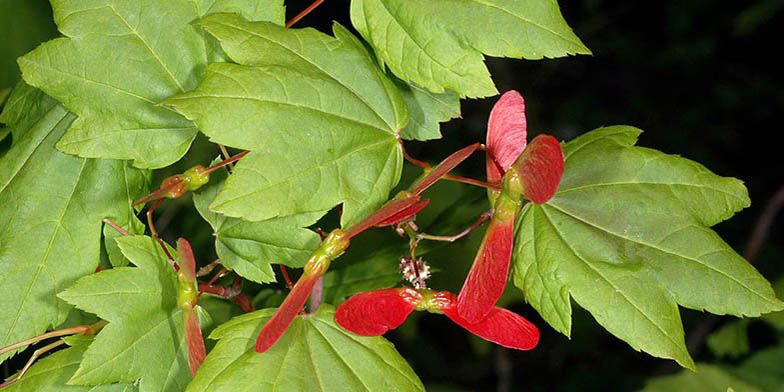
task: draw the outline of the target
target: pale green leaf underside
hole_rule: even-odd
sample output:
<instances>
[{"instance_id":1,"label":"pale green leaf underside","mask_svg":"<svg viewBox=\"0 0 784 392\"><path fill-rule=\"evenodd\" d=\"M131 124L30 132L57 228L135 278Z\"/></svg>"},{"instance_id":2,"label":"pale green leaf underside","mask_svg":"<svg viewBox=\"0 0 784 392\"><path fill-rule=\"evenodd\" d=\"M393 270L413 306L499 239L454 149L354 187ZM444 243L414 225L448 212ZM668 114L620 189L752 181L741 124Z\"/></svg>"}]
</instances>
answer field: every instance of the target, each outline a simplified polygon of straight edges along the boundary
<instances>
[{"instance_id":1,"label":"pale green leaf underside","mask_svg":"<svg viewBox=\"0 0 784 392\"><path fill-rule=\"evenodd\" d=\"M433 93L418 86L397 81L401 94L408 108L410 118L406 127L401 131L400 135L402 139L424 141L441 138L440 123L460 116L460 101L456 93L448 90L439 94Z\"/></svg>"},{"instance_id":2,"label":"pale green leaf underside","mask_svg":"<svg viewBox=\"0 0 784 392\"><path fill-rule=\"evenodd\" d=\"M259 354L254 351L255 339L263 325L274 313L275 309L267 309L234 318L214 331L209 338L220 340L211 352L188 388L188 392L228 390L261 391L319 390L324 391L423 391L424 387L414 372L388 341L382 337L366 337L358 336L344 330L334 322L334 308L324 303L314 315L298 316L280 340L267 352Z\"/></svg>"},{"instance_id":3,"label":"pale green leaf underside","mask_svg":"<svg viewBox=\"0 0 784 392\"><path fill-rule=\"evenodd\" d=\"M78 370L70 380L71 385L95 385L116 382L133 382L140 378L139 391L183 391L190 380L184 332L183 316L176 303L178 286L175 274L160 246L148 236L126 236L116 240L123 254L138 267L120 267L107 270L83 278L58 296L78 308L95 314L110 322L101 331L87 350Z\"/></svg>"},{"instance_id":4,"label":"pale green leaf underside","mask_svg":"<svg viewBox=\"0 0 784 392\"><path fill-rule=\"evenodd\" d=\"M572 54L590 54L590 52L574 34L561 15L557 2L549 0L471 0L467 1L437 0L414 2L403 0L351 0L351 19L354 26L375 48L376 53L395 75L408 82L412 82L439 94L446 88L457 92L460 96L477 97L495 95L497 91L483 62L483 55L532 59L560 57Z\"/></svg>"},{"instance_id":5,"label":"pale green leaf underside","mask_svg":"<svg viewBox=\"0 0 784 392\"><path fill-rule=\"evenodd\" d=\"M406 108L393 84L378 68L359 41L339 25L335 25L335 38L313 30L285 29L270 23L249 23L235 15L216 14L198 22L219 40L226 53L235 61L247 65L212 64L208 68L197 90L170 98L165 102L194 121L213 141L254 151L238 164L237 170L209 208L217 212L254 221L302 213L327 210L344 202L343 226L349 224L370 213L388 197L389 190L397 184L402 167L402 154L395 136L408 120Z\"/></svg>"},{"instance_id":6,"label":"pale green leaf underside","mask_svg":"<svg viewBox=\"0 0 784 392\"><path fill-rule=\"evenodd\" d=\"M40 95L38 99L22 104L34 118L20 116L15 124L15 135L22 135L0 162L0 273L5 283L0 286L0 295L3 299L3 310L0 314L0 346L5 346L42 333L48 328L62 324L71 307L54 296L81 276L94 272L99 260L102 219L128 220L132 215L128 193L145 186L141 182L145 175L119 161L84 159L61 153L53 146L76 117L47 97Z\"/></svg>"},{"instance_id":7,"label":"pale green leaf underside","mask_svg":"<svg viewBox=\"0 0 784 392\"><path fill-rule=\"evenodd\" d=\"M210 224L214 231L216 252L223 265L233 270L245 278L261 283L275 281L275 275L270 264L284 264L291 267L302 267L309 256L321 244L318 234L304 227L310 226L323 216L324 212L307 213L255 222L246 221L238 218L231 218L211 211L207 208L222 187L226 176L225 169L213 174L210 183L193 196L194 205L203 218Z\"/></svg>"},{"instance_id":8,"label":"pale green leaf underside","mask_svg":"<svg viewBox=\"0 0 784 392\"><path fill-rule=\"evenodd\" d=\"M134 1L110 0L54 0L53 5L54 17L59 29L66 37L49 41L20 59L19 63L26 81L50 94L79 116L57 146L61 151L92 158L132 159L137 167L155 168L169 165L184 155L198 131L191 122L158 103L167 97L194 88L213 51L200 32L191 23L205 12L246 9L249 15L280 18L281 1L258 2L169 0L165 1L150 0Z\"/></svg>"},{"instance_id":9,"label":"pale green leaf underside","mask_svg":"<svg viewBox=\"0 0 784 392\"><path fill-rule=\"evenodd\" d=\"M2 391L7 392L25 392L30 391L43 392L129 392L138 390L131 384L112 384L96 386L85 386L67 385L66 383L77 369L85 351L92 339L68 339L68 343L74 346L57 352L37 361L25 374L21 379Z\"/></svg>"},{"instance_id":10,"label":"pale green leaf underside","mask_svg":"<svg viewBox=\"0 0 784 392\"><path fill-rule=\"evenodd\" d=\"M565 173L557 194L543 206L528 204L519 218L514 261L514 283L523 290L527 299L554 328L568 336L571 326L570 295L593 315L601 325L636 349L661 357L674 359L684 366L694 367L685 346L682 326L677 305L718 314L755 316L783 308L769 284L758 272L708 227L725 219L750 204L745 188L739 180L717 176L695 162L649 149L633 146L640 131L631 127L610 127L595 130L565 145Z\"/></svg>"}]
</instances>

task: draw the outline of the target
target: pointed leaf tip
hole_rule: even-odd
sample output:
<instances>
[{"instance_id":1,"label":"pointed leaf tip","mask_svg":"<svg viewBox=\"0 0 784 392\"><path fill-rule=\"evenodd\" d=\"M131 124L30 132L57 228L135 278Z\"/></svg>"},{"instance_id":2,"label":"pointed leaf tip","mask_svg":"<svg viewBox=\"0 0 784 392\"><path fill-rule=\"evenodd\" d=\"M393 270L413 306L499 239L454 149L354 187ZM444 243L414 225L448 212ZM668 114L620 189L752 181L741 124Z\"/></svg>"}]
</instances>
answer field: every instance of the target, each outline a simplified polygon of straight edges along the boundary
<instances>
[{"instance_id":1,"label":"pointed leaf tip","mask_svg":"<svg viewBox=\"0 0 784 392\"><path fill-rule=\"evenodd\" d=\"M256 343L255 349L257 353L263 353L273 346L280 338L293 321L297 314L302 309L319 277L318 275L303 276L297 282L287 297L272 317L267 322L258 336Z\"/></svg>"},{"instance_id":2,"label":"pointed leaf tip","mask_svg":"<svg viewBox=\"0 0 784 392\"><path fill-rule=\"evenodd\" d=\"M523 192L526 198L537 204L543 204L555 195L564 172L564 157L561 145L553 136L542 134L533 139L524 150L517 163L519 172L521 176L524 188Z\"/></svg>"},{"instance_id":3,"label":"pointed leaf tip","mask_svg":"<svg viewBox=\"0 0 784 392\"><path fill-rule=\"evenodd\" d=\"M462 318L472 323L479 322L491 312L494 306L503 293L507 279L511 255L514 230L514 219L504 222L500 222L494 218L480 247L473 265L459 294L457 304L457 310Z\"/></svg>"},{"instance_id":4,"label":"pointed leaf tip","mask_svg":"<svg viewBox=\"0 0 784 392\"><path fill-rule=\"evenodd\" d=\"M359 335L366 336L378 336L401 325L422 299L422 294L411 288L395 288L371 291L355 295L339 306L335 314L335 321L345 329Z\"/></svg>"},{"instance_id":5,"label":"pointed leaf tip","mask_svg":"<svg viewBox=\"0 0 784 392\"><path fill-rule=\"evenodd\" d=\"M513 89L503 94L493 107L488 120L487 143L488 154L487 159L487 177L489 182L500 182L503 175L515 161L526 147L527 135L527 125L525 113L525 103L521 94Z\"/></svg>"}]
</instances>

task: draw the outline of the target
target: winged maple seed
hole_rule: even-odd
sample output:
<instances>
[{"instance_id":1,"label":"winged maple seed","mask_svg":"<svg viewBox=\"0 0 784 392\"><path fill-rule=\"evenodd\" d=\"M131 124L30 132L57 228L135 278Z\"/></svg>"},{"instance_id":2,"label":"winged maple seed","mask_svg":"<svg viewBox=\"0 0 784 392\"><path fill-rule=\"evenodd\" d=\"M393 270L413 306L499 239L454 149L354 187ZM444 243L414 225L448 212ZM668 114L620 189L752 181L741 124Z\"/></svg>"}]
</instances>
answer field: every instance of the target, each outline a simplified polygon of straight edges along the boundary
<instances>
[{"instance_id":1,"label":"winged maple seed","mask_svg":"<svg viewBox=\"0 0 784 392\"><path fill-rule=\"evenodd\" d=\"M438 165L427 172L427 174L407 191L402 191L376 211L358 223L345 230L335 229L322 242L321 246L310 257L305 265L303 274L276 312L264 326L258 336L255 349L259 353L263 353L275 344L292 322L307 300L318 280L327 270L331 262L346 250L351 238L370 228L397 224L411 218L425 207L429 200L420 198L421 193L445 175L482 146L477 143L459 150L448 157Z\"/></svg>"},{"instance_id":2,"label":"winged maple seed","mask_svg":"<svg viewBox=\"0 0 784 392\"><path fill-rule=\"evenodd\" d=\"M196 264L194 255L189 242L183 238L179 238L177 242L177 247L180 263L180 267L177 273L179 285L177 303L184 316L184 320L186 339L188 350L188 362L190 370L192 376L194 376L206 356L206 351L201 330L199 326L198 319L194 309L198 299L198 290L196 272Z\"/></svg>"},{"instance_id":3,"label":"winged maple seed","mask_svg":"<svg viewBox=\"0 0 784 392\"><path fill-rule=\"evenodd\" d=\"M563 173L564 164L561 144L550 135L539 135L526 146L526 126L524 100L518 92L511 91L504 94L494 107L490 115L487 138L488 142L487 176L490 183L501 177L502 185L500 192L491 190L489 194L493 205L493 215L470 271L458 297L458 311L460 316L472 323L480 322L492 311L495 304L503 293L507 279L512 250L515 220L521 208L524 197L538 204L544 203L554 195Z\"/></svg>"},{"instance_id":4,"label":"winged maple seed","mask_svg":"<svg viewBox=\"0 0 784 392\"><path fill-rule=\"evenodd\" d=\"M477 323L470 323L458 314L455 295L446 291L437 291L404 287L371 291L355 295L339 306L335 314L335 321L344 328L359 335L368 336L378 336L401 325L412 311L417 310L443 314L462 327L481 338L505 347L521 350L531 350L537 345L539 338L539 331L534 325L521 316L502 308L494 307L484 319Z\"/></svg>"}]
</instances>

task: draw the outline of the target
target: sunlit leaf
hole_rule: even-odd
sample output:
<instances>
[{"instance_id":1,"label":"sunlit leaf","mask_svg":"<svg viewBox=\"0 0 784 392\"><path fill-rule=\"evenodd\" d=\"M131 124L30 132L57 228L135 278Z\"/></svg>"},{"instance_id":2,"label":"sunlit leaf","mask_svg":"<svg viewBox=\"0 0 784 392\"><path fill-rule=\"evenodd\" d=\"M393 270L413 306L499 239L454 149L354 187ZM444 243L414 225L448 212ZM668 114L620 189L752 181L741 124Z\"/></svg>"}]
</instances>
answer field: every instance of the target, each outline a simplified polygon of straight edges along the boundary
<instances>
[{"instance_id":1,"label":"sunlit leaf","mask_svg":"<svg viewBox=\"0 0 784 392\"><path fill-rule=\"evenodd\" d=\"M140 378L139 391L183 391L190 380L182 312L177 305L178 282L175 272L159 245L151 237L139 236L128 236L116 239L122 252L136 267L127 266L110 269L83 278L57 296L78 308L95 314L110 322L98 334L86 352L79 368L69 382L76 385L97 385L116 382L133 382Z\"/></svg>"},{"instance_id":2,"label":"sunlit leaf","mask_svg":"<svg viewBox=\"0 0 784 392\"><path fill-rule=\"evenodd\" d=\"M460 96L479 97L495 95L497 91L483 62L484 55L532 59L562 57L571 54L590 54L590 52L574 34L561 15L557 2L546 0L512 1L504 0L473 0L467 1L433 0L422 2L412 2L404 0L352 0L351 5L351 19L354 26L373 46L378 56L396 76L424 87L439 94L446 89L456 91Z\"/></svg>"},{"instance_id":3,"label":"sunlit leaf","mask_svg":"<svg viewBox=\"0 0 784 392\"><path fill-rule=\"evenodd\" d=\"M190 23L211 10L233 10L237 8L236 0L223 7L224 1L156 0L125 1L109 0L53 0L54 20L65 37L52 40L19 59L24 79L54 97L79 116L57 146L63 152L94 158L132 159L137 167L154 168L166 166L177 160L187 151L197 131L191 122L158 103L167 97L194 88L213 51L198 29ZM282 23L281 1L267 1L262 8L268 8L271 12L261 13L263 17L276 17L272 22ZM245 7L257 9L257 4L246 3Z\"/></svg>"},{"instance_id":4,"label":"sunlit leaf","mask_svg":"<svg viewBox=\"0 0 784 392\"><path fill-rule=\"evenodd\" d=\"M66 339L68 344L72 347L59 351L37 361L25 374L20 380L3 389L4 392L25 392L29 391L44 392L129 392L138 390L131 384L109 384L97 386L89 386L67 385L67 382L77 369L85 351L93 339L81 336L74 336Z\"/></svg>"},{"instance_id":5,"label":"sunlit leaf","mask_svg":"<svg viewBox=\"0 0 784 392\"><path fill-rule=\"evenodd\" d=\"M54 101L41 94L26 95L29 99L19 99L18 116L11 114L3 116L12 119L10 126L14 128L15 144L0 162L0 274L3 278L0 295L3 299L3 310L0 314L0 347L43 333L48 328L62 324L71 308L54 295L82 276L93 273L99 261L102 218L126 222L133 217L129 196L144 189L145 174L121 161L85 159L68 155L55 150L54 145L76 117ZM10 113L18 111L9 105Z\"/></svg>"},{"instance_id":6,"label":"sunlit leaf","mask_svg":"<svg viewBox=\"0 0 784 392\"><path fill-rule=\"evenodd\" d=\"M382 337L361 337L344 330L334 322L334 308L324 303L316 314L297 317L282 338L270 349L261 355L254 351L255 337L264 324L274 313L275 309L266 309L235 318L215 330L209 338L220 340L215 348L208 356L196 377L188 387L188 391L242 390L249 391L306 390L373 391L417 391L425 389L414 372L388 341Z\"/></svg>"},{"instance_id":7,"label":"sunlit leaf","mask_svg":"<svg viewBox=\"0 0 784 392\"><path fill-rule=\"evenodd\" d=\"M194 204L201 215L212 226L215 238L215 247L222 264L246 278L260 283L275 281L275 276L270 264L284 264L291 267L302 267L309 256L320 244L320 238L314 231L304 228L316 222L325 212L306 213L254 222L229 217L210 211L208 207L223 186L226 175L224 169L212 174L211 182L204 186L193 198Z\"/></svg>"},{"instance_id":8,"label":"sunlit leaf","mask_svg":"<svg viewBox=\"0 0 784 392\"><path fill-rule=\"evenodd\" d=\"M211 205L211 209L229 216L255 220L329 209L344 202L342 224L346 226L367 215L387 199L389 191L399 180L402 164L402 155L396 136L409 120L406 108L394 85L382 72L359 40L338 24L334 24L334 37L309 29L288 29L266 22L251 23L231 14L215 14L197 22L221 42L222 47L232 60L240 64L214 64L208 67L203 80L195 91L172 97L165 102L195 122L213 141L254 151L241 160L232 176Z\"/></svg>"},{"instance_id":9,"label":"sunlit leaf","mask_svg":"<svg viewBox=\"0 0 784 392\"><path fill-rule=\"evenodd\" d=\"M660 357L674 359L685 367L695 367L684 344L684 334L677 305L718 314L755 316L784 308L765 279L714 232L708 228L750 205L746 189L739 180L717 176L693 161L634 145L640 131L631 127L620 126L597 129L564 145L565 171L556 195L543 205L528 204L519 218L514 261L516 285L522 289L526 298L556 330L569 336L571 325L570 296L593 315L603 327L635 348Z\"/></svg>"}]
</instances>

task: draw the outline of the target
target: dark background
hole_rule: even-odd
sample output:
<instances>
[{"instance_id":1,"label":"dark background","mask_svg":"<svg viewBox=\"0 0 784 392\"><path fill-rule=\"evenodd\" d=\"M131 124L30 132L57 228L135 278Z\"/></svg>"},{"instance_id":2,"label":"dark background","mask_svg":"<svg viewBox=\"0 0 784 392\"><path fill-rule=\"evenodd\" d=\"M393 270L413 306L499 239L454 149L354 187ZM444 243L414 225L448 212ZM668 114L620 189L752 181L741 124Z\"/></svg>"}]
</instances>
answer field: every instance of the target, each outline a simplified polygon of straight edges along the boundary
<instances>
[{"instance_id":1,"label":"dark background","mask_svg":"<svg viewBox=\"0 0 784 392\"><path fill-rule=\"evenodd\" d=\"M538 61L487 58L487 64L500 92L515 88L526 97L529 135L545 132L566 140L603 125L628 124L645 130L638 144L696 160L718 174L743 179L749 190L753 205L715 228L738 252L743 250L766 204L784 184L780 147L775 140L781 129L779 122L784 110L784 63L779 56L784 22L784 1L735 2L702 0L647 2L625 1L561 1L562 14L594 55ZM397 331L388 335L431 391L467 390L594 391L639 389L648 377L677 372L675 363L639 353L605 331L575 304L571 340L555 332L513 291L505 299L509 306L541 327L541 344L531 352L509 351L471 337L442 317L418 314ZM497 97L462 102L462 117L441 126L444 139L427 143L407 142L410 154L433 163L456 149L484 139L487 116ZM0 12L19 12L16 24L29 25L29 33L20 34L18 28L0 25L0 62L15 58L56 33L46 1L0 1ZM475 252L480 233L432 257L441 271L434 280L456 290ZM689 350L697 361L716 361L704 344L706 334L730 320L682 309ZM778 213L763 247L752 263L772 281L782 277L782 223ZM312 26L328 33L333 19L349 27L348 0L328 0L295 26ZM209 246L209 231L171 208L162 210L178 233L204 238L203 245ZM751 323L752 350L777 344L777 335L761 322ZM474 158L463 169L463 174L483 177L483 160ZM307 1L287 1L289 18L311 3ZM14 75L0 75L0 89L13 85ZM203 161L204 154L191 153L186 160ZM481 192L465 196L481 198ZM458 270L445 271L452 264Z\"/></svg>"}]
</instances>

